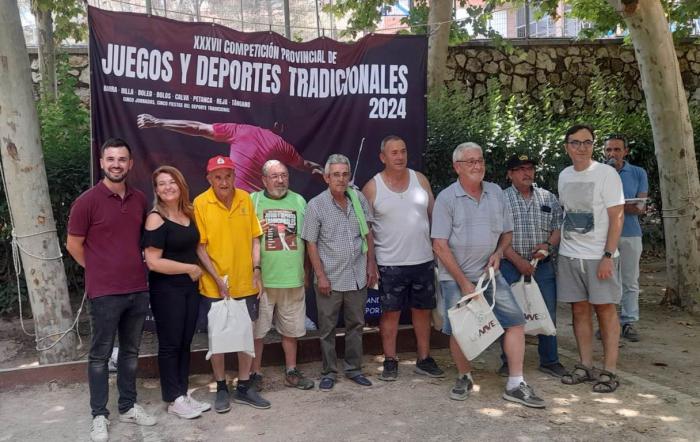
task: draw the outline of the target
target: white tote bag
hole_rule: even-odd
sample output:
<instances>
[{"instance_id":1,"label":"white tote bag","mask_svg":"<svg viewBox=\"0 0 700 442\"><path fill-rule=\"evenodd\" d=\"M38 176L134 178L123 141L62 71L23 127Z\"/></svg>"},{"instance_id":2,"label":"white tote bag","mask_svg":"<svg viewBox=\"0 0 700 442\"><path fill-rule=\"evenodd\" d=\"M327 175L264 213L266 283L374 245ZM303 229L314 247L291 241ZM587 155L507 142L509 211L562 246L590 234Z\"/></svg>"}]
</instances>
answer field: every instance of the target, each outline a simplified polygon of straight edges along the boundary
<instances>
[{"instance_id":1,"label":"white tote bag","mask_svg":"<svg viewBox=\"0 0 700 442\"><path fill-rule=\"evenodd\" d=\"M532 277L529 282L525 281L525 276L523 275L520 280L512 284L511 289L517 302L523 311L526 320L525 327L525 333L528 335L543 335L552 336L556 335L556 329L553 322L535 279ZM534 260L530 263L536 267L538 260Z\"/></svg>"},{"instance_id":2,"label":"white tote bag","mask_svg":"<svg viewBox=\"0 0 700 442\"><path fill-rule=\"evenodd\" d=\"M209 360L212 354L216 354L243 351L255 358L254 348L252 324L245 301L226 298L224 300L212 303L208 316L208 335L209 349L206 355L206 359Z\"/></svg>"},{"instance_id":3,"label":"white tote bag","mask_svg":"<svg viewBox=\"0 0 700 442\"><path fill-rule=\"evenodd\" d=\"M474 292L461 298L456 305L448 310L448 315L451 324L452 332L467 360L473 360L503 334L504 330L493 313L493 309L495 305L495 293L496 287L494 269L489 267L489 280L485 284L486 274L480 277ZM492 297L493 302L490 306L483 294L489 285L493 286Z\"/></svg>"}]
</instances>

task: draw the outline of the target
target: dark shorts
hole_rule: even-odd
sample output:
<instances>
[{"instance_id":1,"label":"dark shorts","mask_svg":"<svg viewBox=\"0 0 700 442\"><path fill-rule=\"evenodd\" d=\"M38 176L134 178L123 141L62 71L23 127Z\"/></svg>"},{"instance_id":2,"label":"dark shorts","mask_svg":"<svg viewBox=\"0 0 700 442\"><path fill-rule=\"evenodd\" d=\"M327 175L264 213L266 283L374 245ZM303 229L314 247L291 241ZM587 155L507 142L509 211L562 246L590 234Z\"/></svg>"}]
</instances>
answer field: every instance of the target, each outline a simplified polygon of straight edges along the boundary
<instances>
[{"instance_id":1,"label":"dark shorts","mask_svg":"<svg viewBox=\"0 0 700 442\"><path fill-rule=\"evenodd\" d=\"M380 279L379 284L379 291L382 311L400 311L406 306L417 309L431 309L436 308L434 262L430 261L424 264L401 266L379 266Z\"/></svg>"},{"instance_id":2,"label":"dark shorts","mask_svg":"<svg viewBox=\"0 0 700 442\"><path fill-rule=\"evenodd\" d=\"M206 332L208 323L208 314L212 304L220 301L224 298L211 298L202 295L200 298L200 302L197 326L197 330L201 332ZM259 299L257 294L235 299L238 300L246 300L246 305L251 321L254 322L258 319L259 313Z\"/></svg>"}]
</instances>

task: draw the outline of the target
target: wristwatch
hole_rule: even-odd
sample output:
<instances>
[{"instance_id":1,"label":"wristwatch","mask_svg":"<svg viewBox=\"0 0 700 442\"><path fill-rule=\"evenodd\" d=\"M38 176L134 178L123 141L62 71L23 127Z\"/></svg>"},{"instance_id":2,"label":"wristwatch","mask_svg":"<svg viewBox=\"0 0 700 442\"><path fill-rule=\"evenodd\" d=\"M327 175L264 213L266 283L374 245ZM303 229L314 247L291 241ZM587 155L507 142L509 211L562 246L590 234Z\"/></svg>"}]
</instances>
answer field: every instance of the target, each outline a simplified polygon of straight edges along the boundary
<instances>
[{"instance_id":1,"label":"wristwatch","mask_svg":"<svg viewBox=\"0 0 700 442\"><path fill-rule=\"evenodd\" d=\"M255 270L261 270L261 266L257 265L252 268Z\"/></svg>"},{"instance_id":2,"label":"wristwatch","mask_svg":"<svg viewBox=\"0 0 700 442\"><path fill-rule=\"evenodd\" d=\"M605 250L603 256L603 258L611 258L613 257L613 253L607 250Z\"/></svg>"}]
</instances>

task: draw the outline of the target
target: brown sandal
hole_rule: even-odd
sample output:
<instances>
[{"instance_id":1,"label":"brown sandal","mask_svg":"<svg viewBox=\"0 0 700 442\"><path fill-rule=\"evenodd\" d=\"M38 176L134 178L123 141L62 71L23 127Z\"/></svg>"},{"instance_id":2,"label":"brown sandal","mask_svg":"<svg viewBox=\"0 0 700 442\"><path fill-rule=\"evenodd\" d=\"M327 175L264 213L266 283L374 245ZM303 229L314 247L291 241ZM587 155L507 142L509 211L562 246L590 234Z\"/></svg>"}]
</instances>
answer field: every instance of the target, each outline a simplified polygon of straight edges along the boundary
<instances>
[{"instance_id":1,"label":"brown sandal","mask_svg":"<svg viewBox=\"0 0 700 442\"><path fill-rule=\"evenodd\" d=\"M619 387L620 383L617 375L609 371L605 370L601 370L598 380L593 386L592 391L596 393L611 393L615 391Z\"/></svg>"},{"instance_id":2,"label":"brown sandal","mask_svg":"<svg viewBox=\"0 0 700 442\"><path fill-rule=\"evenodd\" d=\"M594 369L585 366L581 364L576 364L573 370L565 374L561 378L561 383L568 385L576 385L581 383L588 382L596 381L597 379L594 373Z\"/></svg>"}]
</instances>

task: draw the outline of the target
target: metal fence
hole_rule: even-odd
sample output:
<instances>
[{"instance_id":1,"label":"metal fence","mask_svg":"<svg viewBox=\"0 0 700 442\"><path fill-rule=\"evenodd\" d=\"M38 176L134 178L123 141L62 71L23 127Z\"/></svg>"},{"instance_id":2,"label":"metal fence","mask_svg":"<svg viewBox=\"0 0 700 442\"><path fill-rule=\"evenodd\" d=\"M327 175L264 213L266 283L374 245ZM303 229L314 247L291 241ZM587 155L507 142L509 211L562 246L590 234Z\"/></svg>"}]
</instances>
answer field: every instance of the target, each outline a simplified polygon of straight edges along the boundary
<instances>
[{"instance_id":1,"label":"metal fence","mask_svg":"<svg viewBox=\"0 0 700 442\"><path fill-rule=\"evenodd\" d=\"M348 39L340 34L347 26L347 18L338 19L331 14L323 11L325 5L333 5L333 0L88 0L91 5L108 10L145 13L186 21L215 22L242 31L273 31L298 41L306 41L322 36L338 39ZM540 13L537 8L526 3L521 5L506 5L494 11L489 26L505 38L567 38L576 37L582 29L591 25L570 16L570 6L561 1L557 12L558 20ZM384 8L381 19L374 32L394 33L408 27L401 23L401 19L409 15L414 2L410 0L396 0L394 6ZM30 8L30 0L18 0L27 46L37 45L37 39L34 21ZM467 17L467 11L456 2L453 18L471 32L470 26L462 20ZM700 17L693 20L694 35L700 36ZM607 37L614 38L624 34L611 32ZM86 44L68 40L67 44ZM477 0L469 0L475 4L482 3ZM76 20L85 20L84 16Z\"/></svg>"},{"instance_id":2,"label":"metal fence","mask_svg":"<svg viewBox=\"0 0 700 442\"><path fill-rule=\"evenodd\" d=\"M273 31L298 41L306 41L322 36L339 39L339 30L345 29L346 21L334 17L323 9L326 4L332 4L332 0L88 0L89 4L103 9L116 11L144 13L186 21L215 22L231 28L246 32L261 31ZM32 46L37 44L37 38L34 19L30 9L30 0L18 0L27 45ZM84 44L87 42L65 42L69 44ZM85 16L76 19L85 21Z\"/></svg>"}]
</instances>

